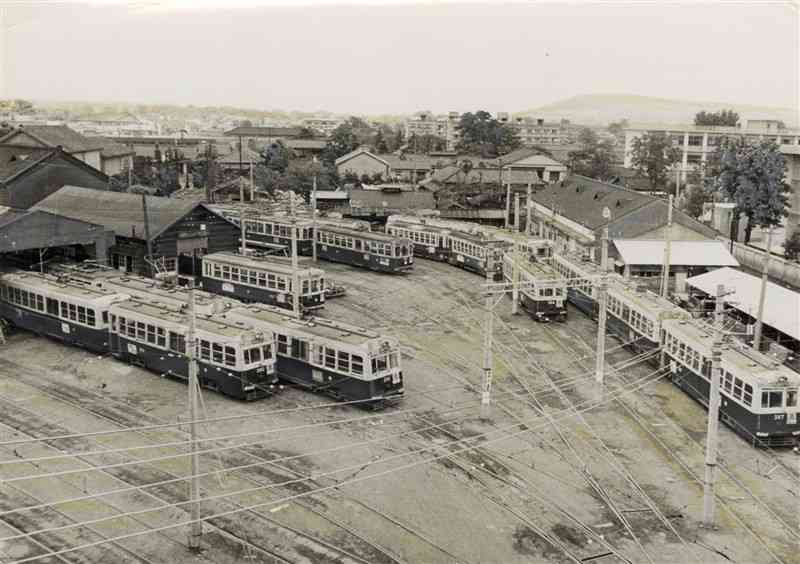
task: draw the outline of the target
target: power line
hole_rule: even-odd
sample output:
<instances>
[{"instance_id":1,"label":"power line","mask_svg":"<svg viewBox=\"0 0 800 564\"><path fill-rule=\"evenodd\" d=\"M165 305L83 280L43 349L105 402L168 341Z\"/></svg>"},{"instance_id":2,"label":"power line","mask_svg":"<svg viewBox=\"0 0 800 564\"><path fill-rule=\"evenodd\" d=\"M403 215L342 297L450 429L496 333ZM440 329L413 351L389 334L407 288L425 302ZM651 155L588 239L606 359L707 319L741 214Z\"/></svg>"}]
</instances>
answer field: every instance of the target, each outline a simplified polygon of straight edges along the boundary
<instances>
[{"instance_id":1,"label":"power line","mask_svg":"<svg viewBox=\"0 0 800 564\"><path fill-rule=\"evenodd\" d=\"M519 423L514 423L488 432L449 442L447 446L483 438L480 444L466 447L448 453L365 476L351 478L338 483L278 499L260 503L202 517L200 521L223 517L320 493L355 483L375 478L470 451L544 427L545 423L520 430L494 438L486 439L488 435L515 428L519 429ZM359 464L322 473L309 478L300 478L280 483L265 485L207 497L202 501L211 501L292 484L384 463L392 460L441 448L446 445L432 445L427 447L390 456L367 464ZM569 418L614 400L619 395L627 395L659 380L669 372L664 369L659 369L633 382L629 389L620 391L596 402L588 400L565 410L564 418ZM1 542L86 526L119 518L148 513L185 505L191 501L183 501L148 509L122 513L109 517L97 519L0 538ZM192 524L197 520L190 520L106 539L37 556L17 560L12 564L20 564L121 540ZM576 409L577 405L589 404L581 410Z\"/></svg>"}]
</instances>

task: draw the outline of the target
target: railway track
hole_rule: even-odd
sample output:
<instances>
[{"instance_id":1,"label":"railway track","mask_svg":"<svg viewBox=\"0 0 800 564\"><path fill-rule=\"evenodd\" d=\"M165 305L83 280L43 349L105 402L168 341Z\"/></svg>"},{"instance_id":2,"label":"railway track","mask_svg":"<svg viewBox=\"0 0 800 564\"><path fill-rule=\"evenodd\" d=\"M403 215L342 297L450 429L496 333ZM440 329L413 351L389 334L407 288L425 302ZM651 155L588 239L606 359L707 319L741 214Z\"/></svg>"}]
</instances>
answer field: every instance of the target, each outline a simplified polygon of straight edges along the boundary
<instances>
[{"instance_id":1,"label":"railway track","mask_svg":"<svg viewBox=\"0 0 800 564\"><path fill-rule=\"evenodd\" d=\"M699 472L692 469L689 463L677 453L686 443L692 446L701 461L706 449L694 436L670 417L655 403L648 402L649 406L657 410L661 416L659 420L668 421L671 429L677 432L680 442L676 445L674 437L668 437L662 427L649 426L639 411L624 398L616 398L616 403L622 407L632 420L636 422L642 430L659 442L667 453L677 462L696 483L702 485L702 479ZM718 465L722 477L729 481L729 486L738 490L758 506L796 541L800 539L800 535L786 517L781 516L737 477L729 465L722 462ZM717 501L758 542L767 548L778 563L784 561L771 551L764 540L747 524L747 520L739 515L725 497L733 497L717 494ZM784 470L794 483L798 483L796 471L776 457L772 457L772 461ZM577 342L588 351L595 351L583 336L572 329L563 329L571 333L573 342ZM552 341L574 356L575 352L564 347L562 340L551 334ZM623 383L623 378L613 369L610 376L618 382Z\"/></svg>"},{"instance_id":2,"label":"railway track","mask_svg":"<svg viewBox=\"0 0 800 564\"><path fill-rule=\"evenodd\" d=\"M342 536L352 535L343 541L350 545L347 549L335 543L321 539L256 510L248 512L267 523L263 524L278 536L283 528L290 541L303 540L303 552L316 555L310 561L327 561L365 563L398 563L402 561L381 547L369 541L339 520L309 506L308 502L295 505L332 525L343 532ZM152 418L124 404L108 404L107 398L90 398L84 390L73 392L66 386L48 387L19 377L19 372L15 379L34 389L39 393L72 408L86 412L95 417L123 427L140 425L144 417ZM275 554L264 548L272 542L257 543L255 539L265 536L256 528L246 532L234 521L214 519L205 522L221 533L227 535L250 553L269 555L269 559L290 562L304 561L303 554ZM144 485L148 483L178 477L175 473L150 468L144 469L144 465L138 465L135 470L123 468L113 471L117 478L130 485ZM185 500L184 488L179 483L175 487L159 488L159 499L167 504ZM248 473L243 479L258 485L268 485L263 476L273 479L277 476L276 471L265 471L259 467ZM268 459L243 450L239 455L225 455L225 462L231 465L241 465L244 458L270 463ZM43 434L62 434L64 429L54 430L50 424L50 432ZM131 433L149 440L153 438L146 433ZM231 506L243 507L240 503L226 502ZM226 509L215 508L211 513L217 513ZM16 366L14 370L25 371L23 367ZM40 426L48 426L42 420ZM154 419L153 423L163 422Z\"/></svg>"}]
</instances>

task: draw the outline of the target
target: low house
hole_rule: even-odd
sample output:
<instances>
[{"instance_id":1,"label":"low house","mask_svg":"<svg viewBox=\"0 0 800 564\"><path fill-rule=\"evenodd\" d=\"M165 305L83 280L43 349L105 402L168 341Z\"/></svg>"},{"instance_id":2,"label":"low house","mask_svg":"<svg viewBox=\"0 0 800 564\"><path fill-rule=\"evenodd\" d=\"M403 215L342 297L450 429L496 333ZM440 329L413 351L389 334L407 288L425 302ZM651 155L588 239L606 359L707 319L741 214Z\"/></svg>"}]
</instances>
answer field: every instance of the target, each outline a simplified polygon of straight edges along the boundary
<instances>
[{"instance_id":1,"label":"low house","mask_svg":"<svg viewBox=\"0 0 800 564\"><path fill-rule=\"evenodd\" d=\"M29 148L22 151L13 147L0 147L0 205L26 210L67 184L77 184L97 190L108 190L109 178L100 171L58 148Z\"/></svg>"},{"instance_id":2,"label":"low house","mask_svg":"<svg viewBox=\"0 0 800 564\"><path fill-rule=\"evenodd\" d=\"M574 252L581 252L594 258L604 228L608 228L610 239L663 239L668 219L668 202L647 194L629 190L619 186L577 175L571 175L568 180L550 184L534 193L532 210L534 229L542 236L554 241L558 247ZM716 237L713 230L679 210L673 210L672 241L707 240ZM606 209L609 217L603 216Z\"/></svg>"},{"instance_id":3,"label":"low house","mask_svg":"<svg viewBox=\"0 0 800 564\"><path fill-rule=\"evenodd\" d=\"M123 271L148 275L157 272L176 273L180 265L182 272L191 273L197 266L199 257L204 254L237 249L240 236L239 227L202 203L193 201L115 192L101 192L77 186L65 186L41 202L35 209L101 225L115 234L115 244L110 250L110 265ZM151 248L151 259L147 261L148 241Z\"/></svg>"},{"instance_id":4,"label":"low house","mask_svg":"<svg viewBox=\"0 0 800 564\"><path fill-rule=\"evenodd\" d=\"M433 172L430 177L421 182L421 185L434 191L443 187L470 186L479 189L483 187L497 189L511 184L512 190L517 191L526 191L529 184L532 188L543 187L544 183L535 171L522 169L472 168L467 170L457 165L448 165Z\"/></svg>"},{"instance_id":5,"label":"low house","mask_svg":"<svg viewBox=\"0 0 800 564\"><path fill-rule=\"evenodd\" d=\"M106 138L96 138L98 143L102 143L100 151L101 166L100 168L103 173L110 176L125 173L133 168L133 160L137 153L133 148Z\"/></svg>"},{"instance_id":6,"label":"low house","mask_svg":"<svg viewBox=\"0 0 800 564\"><path fill-rule=\"evenodd\" d=\"M19 126L0 138L0 148L15 150L23 153L32 149L53 148L61 147L66 153L98 170L102 170L101 159L101 151L102 143L95 139L87 137L65 126L45 125L29 125L27 126Z\"/></svg>"},{"instance_id":7,"label":"low house","mask_svg":"<svg viewBox=\"0 0 800 564\"><path fill-rule=\"evenodd\" d=\"M309 158L318 156L323 152L327 145L327 141L319 139L288 139L284 141L285 147L290 150L295 157L300 158Z\"/></svg>"},{"instance_id":8,"label":"low house","mask_svg":"<svg viewBox=\"0 0 800 564\"><path fill-rule=\"evenodd\" d=\"M433 193L422 191L399 191L395 190L385 191L353 189L350 192L350 210L348 214L354 217L383 217L394 214L420 210L435 210L436 204Z\"/></svg>"},{"instance_id":9,"label":"low house","mask_svg":"<svg viewBox=\"0 0 800 564\"><path fill-rule=\"evenodd\" d=\"M263 160L260 154L245 146L241 151L237 148L228 154L218 158L215 163L223 170L231 171L234 170L249 171L251 162L254 166Z\"/></svg>"},{"instance_id":10,"label":"low house","mask_svg":"<svg viewBox=\"0 0 800 564\"><path fill-rule=\"evenodd\" d=\"M346 190L340 190L317 190L315 194L317 206L317 209L323 210L349 206L350 202L350 193Z\"/></svg>"},{"instance_id":11,"label":"low house","mask_svg":"<svg viewBox=\"0 0 800 564\"><path fill-rule=\"evenodd\" d=\"M523 171L536 174L540 180L546 183L558 182L565 179L568 171L567 167L563 164L554 159L540 153L534 149L519 149L496 159L491 160L485 163L486 168L501 168L505 171Z\"/></svg>"},{"instance_id":12,"label":"low house","mask_svg":"<svg viewBox=\"0 0 800 564\"><path fill-rule=\"evenodd\" d=\"M337 159L335 165L340 176L354 175L359 178L366 177L374 178L378 177L385 181L402 181L416 183L421 181L430 175L433 169L450 161L449 159L411 154L400 155L392 154L376 154L365 148L361 147Z\"/></svg>"}]
</instances>

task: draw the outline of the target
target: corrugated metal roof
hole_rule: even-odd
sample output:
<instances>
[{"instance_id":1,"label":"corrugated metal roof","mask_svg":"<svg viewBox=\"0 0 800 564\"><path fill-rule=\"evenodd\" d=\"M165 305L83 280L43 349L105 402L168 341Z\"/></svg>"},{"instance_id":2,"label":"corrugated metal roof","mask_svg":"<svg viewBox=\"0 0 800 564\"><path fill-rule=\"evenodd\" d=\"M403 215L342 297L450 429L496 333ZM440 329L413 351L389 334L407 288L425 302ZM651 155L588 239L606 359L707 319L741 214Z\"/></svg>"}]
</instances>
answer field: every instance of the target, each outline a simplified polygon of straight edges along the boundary
<instances>
[{"instance_id":1,"label":"corrugated metal roof","mask_svg":"<svg viewBox=\"0 0 800 564\"><path fill-rule=\"evenodd\" d=\"M724 298L730 306L753 317L757 316L761 284L761 278L741 271L726 267L687 279L687 284L712 296L716 295L716 287L720 284L724 284L726 292L733 292ZM800 294L768 281L765 300L763 322L768 325L796 339L800 339Z\"/></svg>"},{"instance_id":2,"label":"corrugated metal roof","mask_svg":"<svg viewBox=\"0 0 800 564\"><path fill-rule=\"evenodd\" d=\"M729 252L723 243L719 241L692 241L671 241L670 264L684 266L739 266L738 262ZM662 265L665 242L661 240L644 240L616 239L612 242L620 254L625 264L630 265Z\"/></svg>"},{"instance_id":3,"label":"corrugated metal roof","mask_svg":"<svg viewBox=\"0 0 800 564\"><path fill-rule=\"evenodd\" d=\"M144 216L142 206L142 196L138 194L121 193L74 186L65 186L40 202L34 209L42 210L67 217L101 225L113 231L120 236L131 237L134 232L137 239L144 239ZM151 239L155 239L161 233L183 217L200 204L190 200L182 200L152 196L146 196Z\"/></svg>"}]
</instances>

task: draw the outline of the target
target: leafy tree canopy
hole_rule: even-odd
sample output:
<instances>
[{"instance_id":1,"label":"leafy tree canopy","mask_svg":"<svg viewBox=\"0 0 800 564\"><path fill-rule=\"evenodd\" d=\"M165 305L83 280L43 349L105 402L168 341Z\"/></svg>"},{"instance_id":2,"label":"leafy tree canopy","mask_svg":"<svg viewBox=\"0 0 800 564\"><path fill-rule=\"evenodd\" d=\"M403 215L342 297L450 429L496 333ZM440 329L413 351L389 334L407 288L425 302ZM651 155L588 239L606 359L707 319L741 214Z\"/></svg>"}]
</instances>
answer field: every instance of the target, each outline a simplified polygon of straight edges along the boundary
<instances>
[{"instance_id":1,"label":"leafy tree canopy","mask_svg":"<svg viewBox=\"0 0 800 564\"><path fill-rule=\"evenodd\" d=\"M370 125L360 118L353 116L332 131L326 147L322 154L323 160L331 164L338 158L354 150L364 144L369 144L372 140L374 133Z\"/></svg>"},{"instance_id":2,"label":"leafy tree canopy","mask_svg":"<svg viewBox=\"0 0 800 564\"><path fill-rule=\"evenodd\" d=\"M671 139L663 132L645 133L645 134L634 139L630 154L633 168L648 179L653 190L666 189L669 178L669 169L681 159L680 151L672 145Z\"/></svg>"},{"instance_id":3,"label":"leafy tree canopy","mask_svg":"<svg viewBox=\"0 0 800 564\"><path fill-rule=\"evenodd\" d=\"M800 230L796 230L784 243L784 255L786 259L791 260L796 260L800 259Z\"/></svg>"},{"instance_id":4,"label":"leafy tree canopy","mask_svg":"<svg viewBox=\"0 0 800 564\"><path fill-rule=\"evenodd\" d=\"M0 100L0 110L7 111L22 112L28 112L33 111L34 107L33 103L23 99L16 99L12 100Z\"/></svg>"},{"instance_id":5,"label":"leafy tree canopy","mask_svg":"<svg viewBox=\"0 0 800 564\"><path fill-rule=\"evenodd\" d=\"M786 193L790 190L784 181L786 167L785 158L781 153L777 144L772 141L763 141L753 144L742 138L724 140L721 147L718 184L725 197L736 205L736 216L743 214L749 219L745 235L745 243L749 242L751 233L753 228L779 225L783 217L787 215L787 206L788 200Z\"/></svg>"},{"instance_id":6,"label":"leafy tree canopy","mask_svg":"<svg viewBox=\"0 0 800 564\"><path fill-rule=\"evenodd\" d=\"M579 149L568 154L568 161L570 168L574 173L601 180L605 180L611 177L611 164L613 160L613 147L606 141L599 141L596 133L591 128L584 128L579 132L578 139Z\"/></svg>"},{"instance_id":7,"label":"leafy tree canopy","mask_svg":"<svg viewBox=\"0 0 800 564\"><path fill-rule=\"evenodd\" d=\"M695 115L694 124L700 126L727 126L734 127L739 124L739 114L732 109L724 109L717 112L712 112L700 111Z\"/></svg>"},{"instance_id":8,"label":"leafy tree canopy","mask_svg":"<svg viewBox=\"0 0 800 564\"><path fill-rule=\"evenodd\" d=\"M430 134L419 135L413 134L408 138L408 147L409 151L415 154L427 154L433 152L446 150L446 141L444 138Z\"/></svg>"},{"instance_id":9,"label":"leafy tree canopy","mask_svg":"<svg viewBox=\"0 0 800 564\"><path fill-rule=\"evenodd\" d=\"M507 153L519 147L521 143L512 127L493 118L488 112L481 110L474 113L468 112L462 115L456 127L460 134L460 139L457 149L473 154L478 154L486 158L493 158Z\"/></svg>"}]
</instances>

